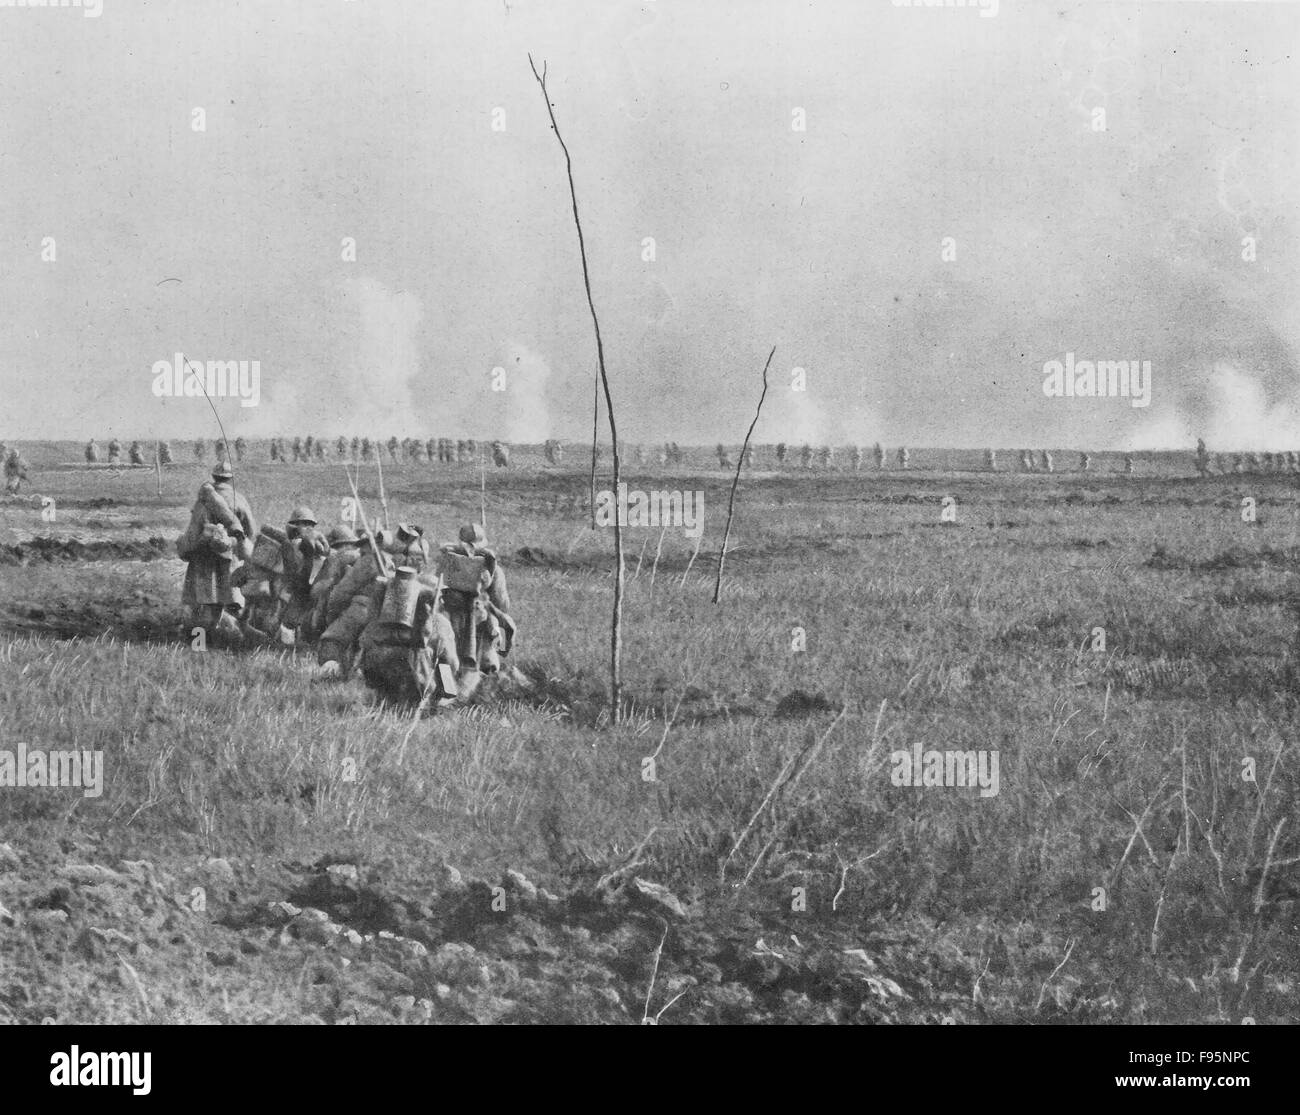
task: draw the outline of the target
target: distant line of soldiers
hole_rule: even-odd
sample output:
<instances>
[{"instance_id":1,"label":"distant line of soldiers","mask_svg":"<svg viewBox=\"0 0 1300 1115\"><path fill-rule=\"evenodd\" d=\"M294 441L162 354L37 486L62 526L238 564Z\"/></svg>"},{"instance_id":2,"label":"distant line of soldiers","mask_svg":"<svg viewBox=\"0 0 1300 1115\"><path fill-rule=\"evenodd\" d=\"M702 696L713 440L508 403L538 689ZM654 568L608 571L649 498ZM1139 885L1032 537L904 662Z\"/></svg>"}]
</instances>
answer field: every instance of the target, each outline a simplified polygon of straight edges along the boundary
<instances>
[{"instance_id":1,"label":"distant line of soldiers","mask_svg":"<svg viewBox=\"0 0 1300 1115\"><path fill-rule=\"evenodd\" d=\"M343 524L322 533L310 507L295 507L284 530L265 524L259 529L247 499L234 489L232 467L222 460L200 488L187 529L177 541L177 553L188 564L181 597L190 623L218 645L316 644L320 677L345 679L358 667L367 685L387 699L423 703L452 698L466 691L468 674L497 673L517 636L503 570L478 524L461 527L457 541L433 551L421 527L401 522L395 530L357 531Z\"/></svg>"}]
</instances>

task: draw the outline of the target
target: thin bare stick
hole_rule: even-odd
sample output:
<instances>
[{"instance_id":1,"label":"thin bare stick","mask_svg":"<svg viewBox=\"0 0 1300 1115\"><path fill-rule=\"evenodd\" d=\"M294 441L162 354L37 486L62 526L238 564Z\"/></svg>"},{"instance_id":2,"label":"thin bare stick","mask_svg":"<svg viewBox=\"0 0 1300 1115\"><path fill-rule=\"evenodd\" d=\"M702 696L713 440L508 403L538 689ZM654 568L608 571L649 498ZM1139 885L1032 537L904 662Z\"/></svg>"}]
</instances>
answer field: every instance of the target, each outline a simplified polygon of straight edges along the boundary
<instances>
[{"instance_id":1,"label":"thin bare stick","mask_svg":"<svg viewBox=\"0 0 1300 1115\"><path fill-rule=\"evenodd\" d=\"M661 527L661 532L658 540L655 558L653 564L650 578L649 593L652 599L657 569L657 567L661 556L662 546L667 527L666 521Z\"/></svg>"},{"instance_id":2,"label":"thin bare stick","mask_svg":"<svg viewBox=\"0 0 1300 1115\"><path fill-rule=\"evenodd\" d=\"M1035 1014L1040 1008L1048 986L1065 965L1068 961L1074 947L1077 939L1073 937L1069 939L1066 952L1060 964L1055 968L1046 981L1042 984L1036 1004L1035 1009Z\"/></svg>"},{"instance_id":3,"label":"thin bare stick","mask_svg":"<svg viewBox=\"0 0 1300 1115\"><path fill-rule=\"evenodd\" d=\"M841 708L837 715L825 732L801 752L791 757L784 766L758 808L736 841L723 864L724 869L748 837L760 817L767 809L779 791L788 783L792 789L806 770L822 745L834 730L847 711L847 702Z\"/></svg>"},{"instance_id":4,"label":"thin bare stick","mask_svg":"<svg viewBox=\"0 0 1300 1115\"><path fill-rule=\"evenodd\" d=\"M679 587L684 588L686 584L689 573L698 554L702 543L703 533L702 524L701 530L695 547L682 578Z\"/></svg>"},{"instance_id":5,"label":"thin bare stick","mask_svg":"<svg viewBox=\"0 0 1300 1115\"><path fill-rule=\"evenodd\" d=\"M646 1003L643 1012L642 1024L652 1024L649 1014L649 1009L651 1001L662 949L668 932L668 925L665 920L663 934L660 942L655 952L651 979L647 994Z\"/></svg>"},{"instance_id":6,"label":"thin bare stick","mask_svg":"<svg viewBox=\"0 0 1300 1115\"><path fill-rule=\"evenodd\" d=\"M594 330L600 379L611 438L612 472L613 491L618 492L620 481L619 445L613 405L605 363L599 322L591 291L590 278L583 233L581 225L569 151L560 133L546 86L546 63L540 75L529 53L530 66L543 94L551 124L564 155L582 266L583 281ZM616 515L614 522L615 561L616 565L611 633L611 680L609 709L611 725L620 723L621 693L622 605L625 577L622 529ZM593 440L593 483L594 487L594 444ZM594 498L592 503L594 519Z\"/></svg>"},{"instance_id":7,"label":"thin bare stick","mask_svg":"<svg viewBox=\"0 0 1300 1115\"><path fill-rule=\"evenodd\" d=\"M775 351L775 344L770 351L762 373L762 390L754 418L751 423L738 456L736 470L730 492L727 515L722 543L719 554L714 591L712 601L715 605L719 603L727 546L734 510L735 498L748 445L754 429L761 414L761 410L768 388L768 370Z\"/></svg>"},{"instance_id":8,"label":"thin bare stick","mask_svg":"<svg viewBox=\"0 0 1300 1115\"><path fill-rule=\"evenodd\" d=\"M1254 911L1257 915L1263 910L1266 882L1272 861L1272 857L1281 831L1285 824L1287 819L1283 818L1275 828L1266 853L1265 863L1260 878L1255 897Z\"/></svg>"}]
</instances>

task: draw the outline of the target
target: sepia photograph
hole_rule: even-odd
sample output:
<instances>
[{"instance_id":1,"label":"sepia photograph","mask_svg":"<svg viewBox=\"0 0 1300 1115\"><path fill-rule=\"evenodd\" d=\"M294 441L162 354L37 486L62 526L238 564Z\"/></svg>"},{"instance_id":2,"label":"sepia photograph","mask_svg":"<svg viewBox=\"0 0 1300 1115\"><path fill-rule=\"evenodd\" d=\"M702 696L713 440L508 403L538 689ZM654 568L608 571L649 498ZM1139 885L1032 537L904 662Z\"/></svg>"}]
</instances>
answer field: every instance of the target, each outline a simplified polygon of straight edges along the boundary
<instances>
[{"instance_id":1,"label":"sepia photograph","mask_svg":"<svg viewBox=\"0 0 1300 1115\"><path fill-rule=\"evenodd\" d=\"M514 1026L1022 1027L1025 1035L1122 1029L1093 1083L1108 1090L1250 1088L1249 1029L1300 1023L1300 222L1300 3L1206 0L0 0L0 1022L40 1036L26 1071L40 1085L159 1094L167 1027ZM1233 1027L1190 1040L1159 1040L1161 1027Z\"/></svg>"}]
</instances>

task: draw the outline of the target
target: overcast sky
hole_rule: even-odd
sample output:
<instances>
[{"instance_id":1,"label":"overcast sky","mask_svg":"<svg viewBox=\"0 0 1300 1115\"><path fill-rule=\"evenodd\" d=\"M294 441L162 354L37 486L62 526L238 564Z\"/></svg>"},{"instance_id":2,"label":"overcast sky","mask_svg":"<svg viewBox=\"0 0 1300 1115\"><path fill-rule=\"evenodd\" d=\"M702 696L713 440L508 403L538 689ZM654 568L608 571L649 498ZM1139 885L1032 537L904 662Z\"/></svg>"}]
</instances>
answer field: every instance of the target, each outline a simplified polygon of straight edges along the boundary
<instances>
[{"instance_id":1,"label":"overcast sky","mask_svg":"<svg viewBox=\"0 0 1300 1115\"><path fill-rule=\"evenodd\" d=\"M218 402L229 432L581 438L590 425L595 355L563 165L526 53L548 63L551 100L571 153L620 432L630 441L740 442L751 418L767 349L778 346L759 439L928 445L1124 447L1175 444L1202 434L1216 446L1299 447L1296 195L1300 5L1280 3L1088 3L1003 0L991 19L974 9L897 7L889 0L461 0L319 0L313 3L106 0L97 19L78 9L0 8L0 438L214 435L203 399L156 399L151 366L181 350L194 360L259 360L260 405ZM1151 361L1153 401L1045 398L1043 364L1064 356ZM805 369L807 391L792 391L793 368ZM493 391L493 367L505 368L505 391Z\"/></svg>"}]
</instances>

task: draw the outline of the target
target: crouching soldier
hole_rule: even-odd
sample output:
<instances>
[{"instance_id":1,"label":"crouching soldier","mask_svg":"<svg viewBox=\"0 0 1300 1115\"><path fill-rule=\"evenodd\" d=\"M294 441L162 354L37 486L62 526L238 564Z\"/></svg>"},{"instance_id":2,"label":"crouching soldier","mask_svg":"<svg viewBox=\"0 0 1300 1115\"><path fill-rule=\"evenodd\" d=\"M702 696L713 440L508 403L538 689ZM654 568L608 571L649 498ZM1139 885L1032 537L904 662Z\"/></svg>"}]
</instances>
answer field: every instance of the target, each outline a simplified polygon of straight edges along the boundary
<instances>
[{"instance_id":1,"label":"crouching soldier","mask_svg":"<svg viewBox=\"0 0 1300 1115\"><path fill-rule=\"evenodd\" d=\"M501 660L512 648L517 626L510 615L510 604L504 573L494 552L488 548L482 527L476 523L460 527L459 542L442 547L439 557L439 566L444 582L443 602L455 636L457 654L462 668L488 674L496 673L501 668Z\"/></svg>"},{"instance_id":2,"label":"crouching soldier","mask_svg":"<svg viewBox=\"0 0 1300 1115\"><path fill-rule=\"evenodd\" d=\"M315 514L307 506L299 506L292 511L285 534L285 542L282 549L284 573L281 593L284 609L281 619L280 638L285 645L292 645L296 640L298 630L310 616L312 611L311 584L331 551L326 537L316 529L317 521ZM309 624L304 633L306 637L311 637Z\"/></svg>"},{"instance_id":3,"label":"crouching soldier","mask_svg":"<svg viewBox=\"0 0 1300 1115\"><path fill-rule=\"evenodd\" d=\"M364 541L347 526L338 526L330 529L326 540L330 551L310 588L311 610L309 618L304 621L307 641L314 641L320 638L328 625L327 611L331 592L361 555L361 547Z\"/></svg>"},{"instance_id":4,"label":"crouching soldier","mask_svg":"<svg viewBox=\"0 0 1300 1115\"><path fill-rule=\"evenodd\" d=\"M365 684L388 702L426 706L431 702L448 700L457 696L457 678L460 668L454 633L446 615L437 608L437 589L420 579L415 568L401 565L383 583L382 600L376 613L365 628L360 641L360 665Z\"/></svg>"},{"instance_id":5,"label":"crouching soldier","mask_svg":"<svg viewBox=\"0 0 1300 1115\"><path fill-rule=\"evenodd\" d=\"M284 551L289 539L285 532L269 524L262 527L254 542L251 555L245 564L235 572L233 582L244 595L245 605L241 618L241 626L246 639L259 644L278 640L284 606Z\"/></svg>"},{"instance_id":6,"label":"crouching soldier","mask_svg":"<svg viewBox=\"0 0 1300 1115\"><path fill-rule=\"evenodd\" d=\"M320 677L345 679L350 676L355 665L362 634L378 612L387 578L392 568L392 561L370 539L370 543L359 555L329 592L325 618L328 623L320 637L317 655Z\"/></svg>"},{"instance_id":7,"label":"crouching soldier","mask_svg":"<svg viewBox=\"0 0 1300 1115\"><path fill-rule=\"evenodd\" d=\"M213 469L211 481L203 484L192 510L189 525L177 542L178 556L188 563L181 596L189 624L203 628L207 635L235 642L241 641L241 633L235 617L244 603L242 592L231 580L241 561L250 557L256 528L249 503L232 486L233 475L229 466L223 462Z\"/></svg>"}]
</instances>

